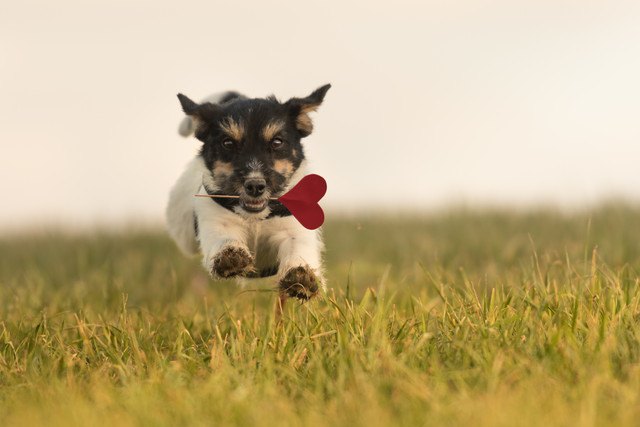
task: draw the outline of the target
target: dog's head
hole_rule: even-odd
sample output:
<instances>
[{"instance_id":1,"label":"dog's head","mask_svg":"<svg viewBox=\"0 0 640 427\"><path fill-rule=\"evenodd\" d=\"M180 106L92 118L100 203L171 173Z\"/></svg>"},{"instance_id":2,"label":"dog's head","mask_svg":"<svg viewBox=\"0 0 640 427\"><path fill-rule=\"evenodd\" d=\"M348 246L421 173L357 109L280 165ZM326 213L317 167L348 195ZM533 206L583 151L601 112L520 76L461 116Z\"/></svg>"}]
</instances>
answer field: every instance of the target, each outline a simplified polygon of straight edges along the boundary
<instances>
[{"instance_id":1,"label":"dog's head","mask_svg":"<svg viewBox=\"0 0 640 427\"><path fill-rule=\"evenodd\" d=\"M270 197L279 196L288 185L291 178L304 160L304 151L300 140L311 134L313 126L309 114L320 106L331 85L327 84L319 88L305 98L293 98L283 103L272 97L261 99L249 99L239 96L218 104L210 103L197 104L182 94L178 96L184 112L192 118L195 137L203 142L201 154L211 174L210 178L218 194L240 195L239 206L245 213L258 214L266 209Z\"/></svg>"}]
</instances>

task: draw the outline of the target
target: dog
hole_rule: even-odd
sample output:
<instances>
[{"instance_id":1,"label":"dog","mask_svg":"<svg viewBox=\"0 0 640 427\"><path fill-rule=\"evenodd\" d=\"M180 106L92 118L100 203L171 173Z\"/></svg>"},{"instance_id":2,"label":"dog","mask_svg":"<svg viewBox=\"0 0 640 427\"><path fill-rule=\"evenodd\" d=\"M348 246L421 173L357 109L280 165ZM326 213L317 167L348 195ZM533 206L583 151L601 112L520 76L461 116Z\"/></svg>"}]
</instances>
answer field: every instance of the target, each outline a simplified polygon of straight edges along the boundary
<instances>
[{"instance_id":1,"label":"dog","mask_svg":"<svg viewBox=\"0 0 640 427\"><path fill-rule=\"evenodd\" d=\"M308 173L302 140L313 132L313 124L309 114L318 109L331 85L327 84L303 98L294 97L283 103L273 96L262 98L249 98L237 92L226 92L211 97L199 104L179 93L178 98L186 116L179 128L179 133L184 136L194 135L202 144L198 153L188 165L171 190L166 213L169 234L186 255L202 254L204 267L214 279L267 277L276 276L281 298L289 297L308 300L325 287L322 259L324 247L320 230L305 230L282 204L272 199L284 194ZM195 194L219 194L240 196L235 199L195 197Z\"/></svg>"}]
</instances>

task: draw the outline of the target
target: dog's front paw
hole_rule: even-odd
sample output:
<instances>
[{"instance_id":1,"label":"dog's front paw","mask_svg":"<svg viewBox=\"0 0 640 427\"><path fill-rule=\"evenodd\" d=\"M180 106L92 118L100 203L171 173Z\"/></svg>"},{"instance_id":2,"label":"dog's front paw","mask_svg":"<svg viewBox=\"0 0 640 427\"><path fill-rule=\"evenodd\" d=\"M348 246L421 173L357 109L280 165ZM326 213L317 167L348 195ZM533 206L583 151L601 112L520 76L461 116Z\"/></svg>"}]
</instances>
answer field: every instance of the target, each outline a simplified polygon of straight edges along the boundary
<instances>
[{"instance_id":1,"label":"dog's front paw","mask_svg":"<svg viewBox=\"0 0 640 427\"><path fill-rule=\"evenodd\" d=\"M213 260L211 270L211 274L215 277L227 278L248 273L253 269L253 258L247 250L240 247L230 246L225 248L217 254Z\"/></svg>"},{"instance_id":2,"label":"dog's front paw","mask_svg":"<svg viewBox=\"0 0 640 427\"><path fill-rule=\"evenodd\" d=\"M290 297L294 297L303 300L308 300L317 294L319 285L319 281L312 269L307 266L300 266L289 269L279 283L280 291L284 294Z\"/></svg>"}]
</instances>

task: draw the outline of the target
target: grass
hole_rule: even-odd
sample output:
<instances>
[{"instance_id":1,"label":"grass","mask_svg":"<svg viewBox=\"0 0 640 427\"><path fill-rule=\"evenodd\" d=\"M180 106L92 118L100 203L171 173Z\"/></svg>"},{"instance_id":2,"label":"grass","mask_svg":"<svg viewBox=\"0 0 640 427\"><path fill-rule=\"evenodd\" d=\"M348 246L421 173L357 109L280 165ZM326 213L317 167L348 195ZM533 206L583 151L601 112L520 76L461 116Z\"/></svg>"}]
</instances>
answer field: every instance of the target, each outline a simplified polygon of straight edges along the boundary
<instances>
[{"instance_id":1,"label":"grass","mask_svg":"<svg viewBox=\"0 0 640 427\"><path fill-rule=\"evenodd\" d=\"M424 217L336 219L325 226L329 291L313 303L288 305L282 325L274 324L272 282L251 282L244 292L230 282L210 282L196 260L183 258L160 229L73 235L51 232L0 238L0 425L32 426L37 425L333 425L635 425L640 416L640 286L640 209L611 205L583 214L563 215L549 211L525 213L455 211Z\"/></svg>"}]
</instances>

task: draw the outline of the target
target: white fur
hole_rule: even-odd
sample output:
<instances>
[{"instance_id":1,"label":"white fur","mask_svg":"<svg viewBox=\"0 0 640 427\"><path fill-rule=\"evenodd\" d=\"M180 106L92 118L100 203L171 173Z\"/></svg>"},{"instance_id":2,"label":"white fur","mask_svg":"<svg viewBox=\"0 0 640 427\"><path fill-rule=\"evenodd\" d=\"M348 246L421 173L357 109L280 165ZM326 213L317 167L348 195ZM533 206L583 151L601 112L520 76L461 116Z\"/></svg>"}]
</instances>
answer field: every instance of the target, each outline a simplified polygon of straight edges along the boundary
<instances>
[{"instance_id":1,"label":"white fur","mask_svg":"<svg viewBox=\"0 0 640 427\"><path fill-rule=\"evenodd\" d=\"M207 169L202 158L197 156L187 167L171 191L167 211L167 220L169 232L181 250L187 254L195 254L199 247L202 254L204 267L211 273L216 255L223 249L229 246L241 247L249 251L254 258L257 269L279 264L277 278L281 279L292 267L307 266L313 270L324 288L322 264L323 245L320 230L307 230L292 216L264 219L269 213L269 207L258 214L247 213L238 207L235 213L227 210L209 198L193 197L196 193L207 194L202 185L203 181L210 182L211 174ZM297 183L306 173L306 165L304 161L291 179L289 188ZM198 220L198 236L196 237L194 229L194 217Z\"/></svg>"},{"instance_id":2,"label":"white fur","mask_svg":"<svg viewBox=\"0 0 640 427\"><path fill-rule=\"evenodd\" d=\"M194 209L196 196L194 196L202 185L203 179L203 174L207 171L202 159L198 157L191 161L170 192L168 205L166 211L166 215L169 233L183 253L187 255L195 255L198 251L198 243L196 239L194 226L196 218Z\"/></svg>"}]
</instances>

